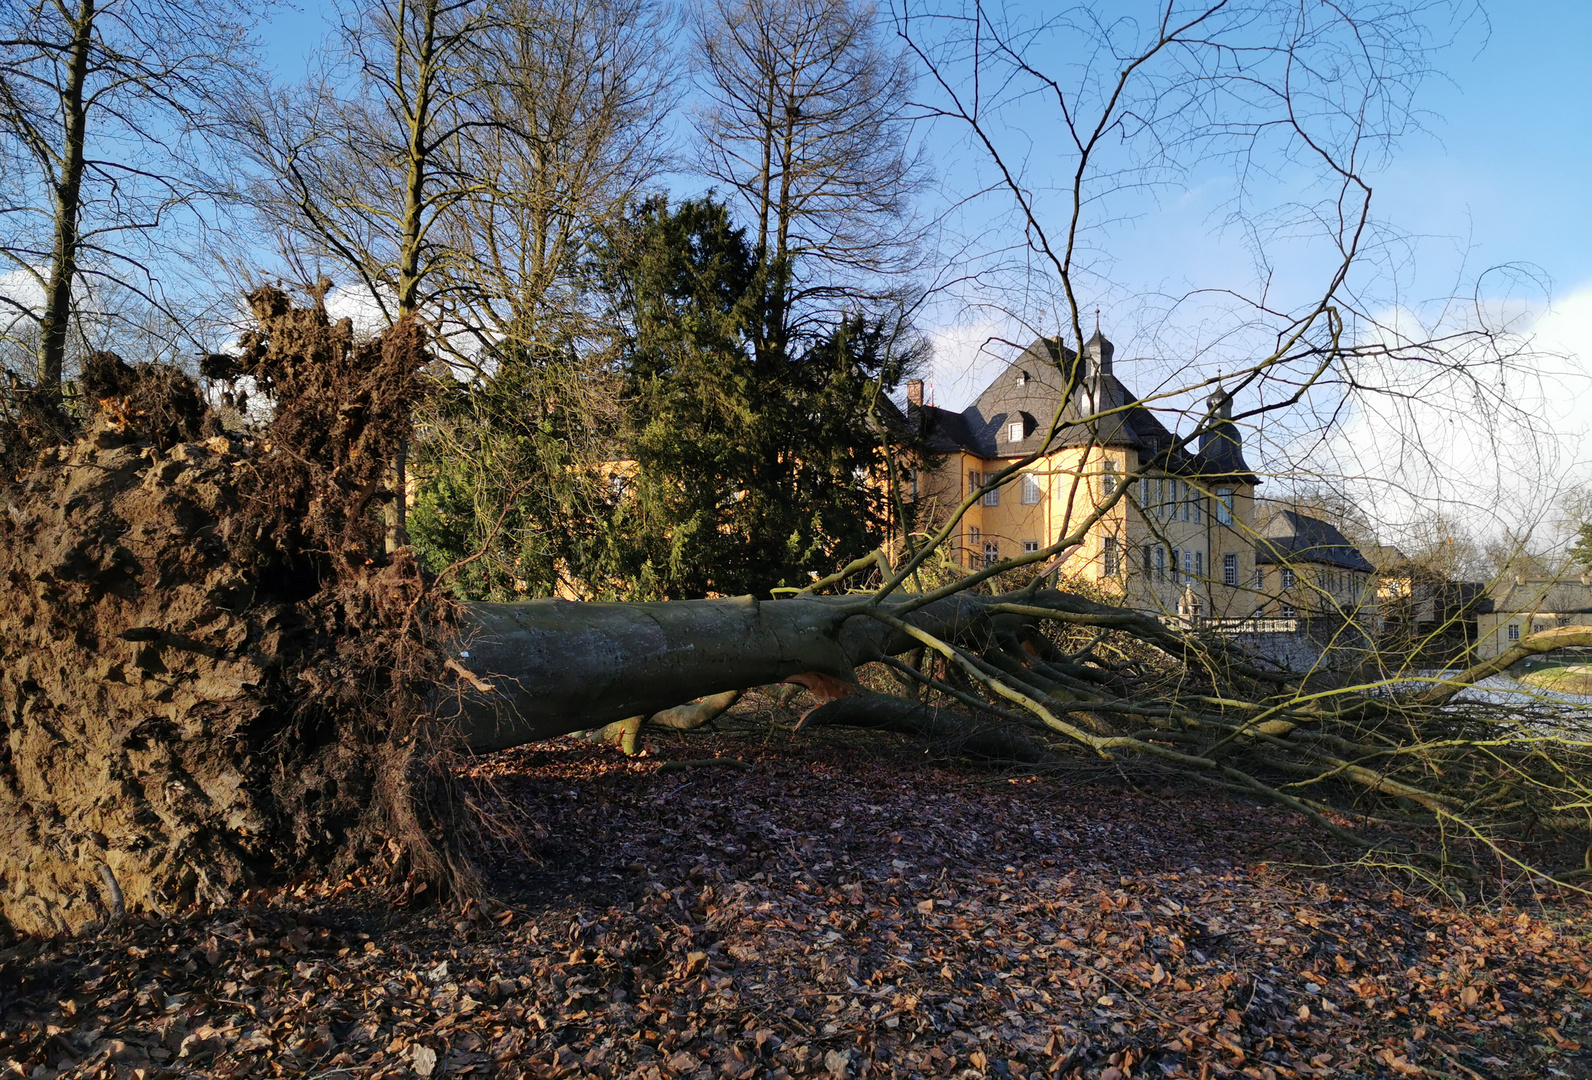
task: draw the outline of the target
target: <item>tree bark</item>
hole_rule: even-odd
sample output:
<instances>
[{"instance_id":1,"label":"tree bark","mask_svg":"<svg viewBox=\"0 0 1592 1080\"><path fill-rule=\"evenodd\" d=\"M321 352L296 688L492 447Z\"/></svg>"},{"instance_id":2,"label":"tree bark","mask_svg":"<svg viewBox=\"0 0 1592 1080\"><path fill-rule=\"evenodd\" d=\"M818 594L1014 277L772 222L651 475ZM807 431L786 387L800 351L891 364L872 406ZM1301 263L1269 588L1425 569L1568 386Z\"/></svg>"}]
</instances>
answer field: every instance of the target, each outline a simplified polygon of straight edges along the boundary
<instances>
[{"instance_id":1,"label":"tree bark","mask_svg":"<svg viewBox=\"0 0 1592 1080\"><path fill-rule=\"evenodd\" d=\"M36 386L51 401L60 400L80 240L79 220L82 210L82 183L86 160L87 127L85 89L96 15L94 0L83 0L74 22L67 81L58 96L64 123L64 137L59 164L59 179L55 186L55 237L42 322Z\"/></svg>"},{"instance_id":2,"label":"tree bark","mask_svg":"<svg viewBox=\"0 0 1592 1080\"><path fill-rule=\"evenodd\" d=\"M779 682L793 675L815 672L848 681L855 679L855 666L919 647L918 641L865 614L857 614L857 597L801 597L763 602L750 597L630 604L540 600L509 604L466 604L466 628L457 641L459 659L480 685L442 708L444 718L458 723L467 746L476 751L491 751L664 710L704 696ZM906 622L936 635L965 641L993 634L996 620L1025 621L988 610L1012 598L960 594L909 613ZM881 611L894 614L905 600L881 604Z\"/></svg>"}]
</instances>

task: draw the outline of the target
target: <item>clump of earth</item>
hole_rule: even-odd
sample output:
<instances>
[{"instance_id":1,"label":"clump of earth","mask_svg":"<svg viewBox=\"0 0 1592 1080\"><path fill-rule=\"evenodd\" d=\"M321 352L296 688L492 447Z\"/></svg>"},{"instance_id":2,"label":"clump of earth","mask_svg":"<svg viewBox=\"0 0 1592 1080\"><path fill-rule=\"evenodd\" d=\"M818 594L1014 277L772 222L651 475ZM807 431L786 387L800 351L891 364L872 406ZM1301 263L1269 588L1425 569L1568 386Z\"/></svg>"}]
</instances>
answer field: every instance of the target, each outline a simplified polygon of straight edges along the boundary
<instances>
[{"instance_id":1,"label":"clump of earth","mask_svg":"<svg viewBox=\"0 0 1592 1080\"><path fill-rule=\"evenodd\" d=\"M348 323L331 324L320 301L299 309L281 292L267 288L251 296L256 322L237 356L209 358L205 374L223 383L246 378L269 399L270 419L247 434L228 431L194 379L173 367L96 354L84 365L77 416L26 400L0 420L0 563L8 576L0 618L0 844L0 924L30 935L68 932L133 911L166 912L360 862L376 867L409 893L467 886L472 872L461 847L466 819L425 710L444 674L439 643L455 615L404 549L388 555L379 508L392 497L387 471L406 432L427 354L420 329L403 323L378 340L360 344Z\"/></svg>"}]
</instances>

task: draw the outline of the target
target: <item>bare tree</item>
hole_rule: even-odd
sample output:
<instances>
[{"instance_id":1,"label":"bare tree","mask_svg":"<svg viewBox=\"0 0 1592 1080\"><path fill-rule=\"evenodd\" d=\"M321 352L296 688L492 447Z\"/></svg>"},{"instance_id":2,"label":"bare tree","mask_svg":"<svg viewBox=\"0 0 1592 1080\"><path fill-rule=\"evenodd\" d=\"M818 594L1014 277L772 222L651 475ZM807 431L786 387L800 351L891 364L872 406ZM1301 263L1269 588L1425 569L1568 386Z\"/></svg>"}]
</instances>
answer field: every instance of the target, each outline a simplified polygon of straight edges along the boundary
<instances>
[{"instance_id":1,"label":"bare tree","mask_svg":"<svg viewBox=\"0 0 1592 1080\"><path fill-rule=\"evenodd\" d=\"M914 238L909 199L926 179L925 159L911 146L907 97L914 79L907 57L886 47L883 23L873 5L852 0L713 0L697 17L697 48L706 103L697 111L701 170L733 191L753 224L757 259L772 277L760 349L780 355L807 318L828 313L881 286L880 279L909 265Z\"/></svg>"},{"instance_id":2,"label":"bare tree","mask_svg":"<svg viewBox=\"0 0 1592 1080\"><path fill-rule=\"evenodd\" d=\"M203 154L196 138L214 124L216 98L250 62L250 42L242 10L232 2L198 7L161 0L38 0L6 5L0 17L0 252L17 287L0 293L0 303L19 318L12 326L36 326L36 385L45 396L58 399L83 278L98 278L162 308L165 283L154 259L176 236L191 246L195 235L180 228L216 190L199 179Z\"/></svg>"},{"instance_id":3,"label":"bare tree","mask_svg":"<svg viewBox=\"0 0 1592 1080\"><path fill-rule=\"evenodd\" d=\"M667 69L661 18L650 0L593 0L558 10L532 0L385 0L372 6L346 8L336 39L350 58L351 70L329 69L304 86L279 90L260 108L241 107L242 135L257 168L249 199L277 233L281 257L303 281L325 273L359 282L358 294L389 323L414 315L429 324L436 345L479 376L495 368L491 355L515 345L555 351L582 312L571 282L587 235L604 214L656 168ZM404 497L393 502L392 542L407 543ZM405 490L405 462L396 462L396 488Z\"/></svg>"},{"instance_id":4,"label":"bare tree","mask_svg":"<svg viewBox=\"0 0 1592 1080\"><path fill-rule=\"evenodd\" d=\"M384 0L375 4L345 7L332 43L346 58L347 67L321 71L303 87L278 88L255 109L237 101L238 139L254 159L255 176L247 194L259 216L275 228L282 258L310 281L328 264L360 281L362 298L393 323L433 302L433 272L451 253L434 230L451 208L484 181L476 172L460 172L457 144L491 120L479 93L483 81L503 78L487 44L504 22L503 7L485 0Z\"/></svg>"},{"instance_id":5,"label":"bare tree","mask_svg":"<svg viewBox=\"0 0 1592 1080\"><path fill-rule=\"evenodd\" d=\"M479 343L495 341L569 275L584 230L656 169L667 72L663 20L649 0L596 0L557 10L532 0L387 0L346 9L332 42L349 60L320 72L301 86L279 88L258 108L240 102L240 138L254 160L255 174L248 195L261 219L274 228L282 260L307 282L327 271L359 281L364 299L390 321L418 312L443 339L461 334Z\"/></svg>"},{"instance_id":6,"label":"bare tree","mask_svg":"<svg viewBox=\"0 0 1592 1080\"><path fill-rule=\"evenodd\" d=\"M663 166L662 125L671 104L672 55L664 13L649 0L588 0L555 8L529 0L513 0L492 48L503 75L480 85L484 113L490 120L450 146L451 173L480 177L451 208L442 226L453 257L439 267L447 285L437 291L442 323L468 334L476 348L490 351L511 343L548 346L553 340L592 333L580 265L594 239L630 197Z\"/></svg>"}]
</instances>

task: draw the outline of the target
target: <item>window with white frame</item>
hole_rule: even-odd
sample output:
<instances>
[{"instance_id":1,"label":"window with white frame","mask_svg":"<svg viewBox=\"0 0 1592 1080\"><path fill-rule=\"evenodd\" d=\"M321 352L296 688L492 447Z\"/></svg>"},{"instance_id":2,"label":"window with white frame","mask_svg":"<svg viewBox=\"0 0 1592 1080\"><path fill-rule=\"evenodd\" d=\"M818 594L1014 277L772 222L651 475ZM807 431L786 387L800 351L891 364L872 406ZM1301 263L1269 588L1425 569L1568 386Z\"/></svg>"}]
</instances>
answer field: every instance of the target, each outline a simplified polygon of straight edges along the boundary
<instances>
[{"instance_id":1,"label":"window with white frame","mask_svg":"<svg viewBox=\"0 0 1592 1080\"><path fill-rule=\"evenodd\" d=\"M985 568L995 565L999 560L998 542L992 539L984 541L983 550L983 564Z\"/></svg>"},{"instance_id":2,"label":"window with white frame","mask_svg":"<svg viewBox=\"0 0 1592 1080\"><path fill-rule=\"evenodd\" d=\"M987 507L999 506L1000 494L999 487L991 489L985 493L982 499L982 504Z\"/></svg>"},{"instance_id":3,"label":"window with white frame","mask_svg":"<svg viewBox=\"0 0 1592 1080\"><path fill-rule=\"evenodd\" d=\"M1103 539L1102 571L1104 576L1115 576L1119 569L1119 550L1118 539L1112 535Z\"/></svg>"},{"instance_id":4,"label":"window with white frame","mask_svg":"<svg viewBox=\"0 0 1592 1080\"><path fill-rule=\"evenodd\" d=\"M1038 552L1040 548L1038 540L1026 540L1022 542L1023 554L1033 554Z\"/></svg>"},{"instance_id":5,"label":"window with white frame","mask_svg":"<svg viewBox=\"0 0 1592 1080\"><path fill-rule=\"evenodd\" d=\"M967 494L971 497L982 485L982 474L978 471L969 471L968 476L968 490Z\"/></svg>"},{"instance_id":6,"label":"window with white frame","mask_svg":"<svg viewBox=\"0 0 1592 1080\"><path fill-rule=\"evenodd\" d=\"M1192 519L1194 523L1201 523L1202 506L1205 498L1204 494L1198 489L1195 489L1192 501Z\"/></svg>"},{"instance_id":7,"label":"window with white frame","mask_svg":"<svg viewBox=\"0 0 1592 1080\"><path fill-rule=\"evenodd\" d=\"M1203 551L1196 551L1194 554L1194 573L1196 578L1201 579L1204 577Z\"/></svg>"},{"instance_id":8,"label":"window with white frame","mask_svg":"<svg viewBox=\"0 0 1592 1080\"><path fill-rule=\"evenodd\" d=\"M1191 519L1191 512L1192 490L1186 482L1179 485L1177 481L1173 484L1181 489L1180 505L1182 522L1188 523Z\"/></svg>"},{"instance_id":9,"label":"window with white frame","mask_svg":"<svg viewBox=\"0 0 1592 1080\"><path fill-rule=\"evenodd\" d=\"M1218 525L1231 526L1234 522L1234 491L1228 488L1218 489L1214 508Z\"/></svg>"},{"instance_id":10,"label":"window with white frame","mask_svg":"<svg viewBox=\"0 0 1592 1080\"><path fill-rule=\"evenodd\" d=\"M1102 491L1105 496L1111 496L1116 492L1117 482L1117 464L1112 458L1104 458L1102 464L1103 468L1102 479Z\"/></svg>"},{"instance_id":11,"label":"window with white frame","mask_svg":"<svg viewBox=\"0 0 1592 1080\"><path fill-rule=\"evenodd\" d=\"M1181 556L1183 579L1185 584L1192 583L1193 579L1193 554L1192 550L1184 549Z\"/></svg>"},{"instance_id":12,"label":"window with white frame","mask_svg":"<svg viewBox=\"0 0 1592 1080\"><path fill-rule=\"evenodd\" d=\"M969 565L976 565L981 539L981 534L979 528L969 526L967 533L967 547L969 551Z\"/></svg>"},{"instance_id":13,"label":"window with white frame","mask_svg":"<svg viewBox=\"0 0 1592 1080\"><path fill-rule=\"evenodd\" d=\"M1286 604L1279 604L1279 617L1289 619L1296 617L1296 610L1292 605Z\"/></svg>"},{"instance_id":14,"label":"window with white frame","mask_svg":"<svg viewBox=\"0 0 1592 1080\"><path fill-rule=\"evenodd\" d=\"M1521 629L1519 624L1515 623L1510 623L1507 628L1507 639L1511 642L1518 642L1521 637Z\"/></svg>"},{"instance_id":15,"label":"window with white frame","mask_svg":"<svg viewBox=\"0 0 1592 1080\"><path fill-rule=\"evenodd\" d=\"M1041 502L1042 494L1042 488L1039 477L1031 473L1023 473L1022 478L1021 501L1023 505L1036 505Z\"/></svg>"},{"instance_id":16,"label":"window with white frame","mask_svg":"<svg viewBox=\"0 0 1592 1080\"><path fill-rule=\"evenodd\" d=\"M1155 549L1155 576L1157 581L1164 581L1166 576L1165 573L1165 561L1166 549L1158 545Z\"/></svg>"},{"instance_id":17,"label":"window with white frame","mask_svg":"<svg viewBox=\"0 0 1592 1080\"><path fill-rule=\"evenodd\" d=\"M1255 588L1263 591L1266 586L1266 572L1263 566L1256 566Z\"/></svg>"},{"instance_id":18,"label":"window with white frame","mask_svg":"<svg viewBox=\"0 0 1592 1080\"><path fill-rule=\"evenodd\" d=\"M1223 558L1223 583L1227 586L1236 586L1238 582L1238 557L1236 553L1224 553Z\"/></svg>"},{"instance_id":19,"label":"window with white frame","mask_svg":"<svg viewBox=\"0 0 1592 1080\"><path fill-rule=\"evenodd\" d=\"M1290 568L1283 568L1281 571L1281 587L1284 589L1290 589L1295 587L1297 582L1297 577L1295 571Z\"/></svg>"},{"instance_id":20,"label":"window with white frame","mask_svg":"<svg viewBox=\"0 0 1592 1080\"><path fill-rule=\"evenodd\" d=\"M1008 425L1007 434L1008 442L1015 443L1021 442L1025 436L1024 423L1020 421L1013 422Z\"/></svg>"}]
</instances>

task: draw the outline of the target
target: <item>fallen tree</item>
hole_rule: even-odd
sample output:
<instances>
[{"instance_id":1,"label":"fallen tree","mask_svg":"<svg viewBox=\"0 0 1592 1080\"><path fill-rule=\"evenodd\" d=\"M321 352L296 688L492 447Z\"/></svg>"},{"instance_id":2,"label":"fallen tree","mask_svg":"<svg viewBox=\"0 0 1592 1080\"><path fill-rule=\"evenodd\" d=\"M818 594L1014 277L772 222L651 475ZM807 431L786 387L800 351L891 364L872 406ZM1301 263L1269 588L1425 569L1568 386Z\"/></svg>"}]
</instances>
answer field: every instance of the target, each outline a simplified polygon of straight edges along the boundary
<instances>
[{"instance_id":1,"label":"fallen tree","mask_svg":"<svg viewBox=\"0 0 1592 1080\"><path fill-rule=\"evenodd\" d=\"M694 699L783 681L813 672L847 684L855 680L857 667L920 647L912 634L858 612L854 597L806 596L764 601L750 597L629 604L536 600L519 604L466 604L458 658L476 677L462 695L462 708L440 710L444 719L457 718L464 741L472 750L491 751L627 719L663 713ZM1011 599L966 592L902 614L907 626L981 649L1001 636L1034 632L1033 621L1003 611ZM903 608L909 601L903 598L883 606L887 613ZM696 726L657 716L661 726Z\"/></svg>"},{"instance_id":2,"label":"fallen tree","mask_svg":"<svg viewBox=\"0 0 1592 1080\"><path fill-rule=\"evenodd\" d=\"M1584 714L1545 700L1510 706L1460 694L1524 657L1592 644L1584 628L1558 628L1531 635L1507 655L1438 677L1415 677L1398 668L1358 681L1273 670L1215 634L1177 630L1149 616L1040 586L1043 576L1019 592L999 594L948 588L929 595L894 592L639 604L572 604L556 601L466 606L463 656L476 678L457 715L471 748L493 749L620 720L627 752L642 721L669 702L705 694L699 715L714 715L737 690L782 680L807 685L821 702L802 722L911 733L970 757L1010 765L1053 766L1070 753L1141 762L1304 813L1337 838L1430 879L1477 878L1476 852L1487 851L1511 873L1570 881L1592 873L1582 854L1592 843L1592 730ZM855 668L876 661L918 690L910 700L857 690ZM1101 659L1106 636L1139 651L1141 659L1113 665ZM909 664L900 655L925 651L938 662ZM661 726L690 727L673 709Z\"/></svg>"},{"instance_id":3,"label":"fallen tree","mask_svg":"<svg viewBox=\"0 0 1592 1080\"><path fill-rule=\"evenodd\" d=\"M9 583L0 625L0 811L13 826L0 840L0 917L24 933L60 933L131 911L168 911L321 872L356 868L408 895L476 889L470 854L474 817L448 766L454 751L489 750L646 715L685 729L727 707L741 689L787 680L813 688L821 702L805 722L911 733L981 760L1048 768L1067 755L1134 760L1303 811L1340 838L1432 876L1476 872L1440 834L1473 842L1517 870L1575 876L1590 830L1586 721L1545 708L1504 710L1455 698L1460 688L1499 669L1486 663L1440 683L1333 685L1269 668L1220 639L1051 587L1042 572L1011 591L993 592L994 569L921 593L903 588L912 569L869 559L819 586L842 588L854 573L884 571L887 588L827 595L634 604L459 605L446 598L403 551L384 551L383 482L425 354L421 335L407 323L363 346L318 305L298 311L269 289L254 296L258 325L236 358L209 361L218 378L247 373L273 403L269 421L247 437L226 433L191 379L170 368L96 356L82 378L86 414L75 418L18 403L0 436L7 477L0 543ZM878 663L912 690L905 698L856 692L857 668ZM1585 643L1581 631L1554 630L1522 642L1522 653Z\"/></svg>"}]
</instances>

